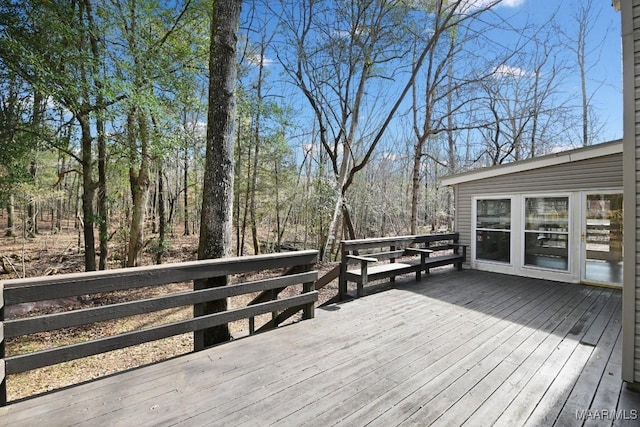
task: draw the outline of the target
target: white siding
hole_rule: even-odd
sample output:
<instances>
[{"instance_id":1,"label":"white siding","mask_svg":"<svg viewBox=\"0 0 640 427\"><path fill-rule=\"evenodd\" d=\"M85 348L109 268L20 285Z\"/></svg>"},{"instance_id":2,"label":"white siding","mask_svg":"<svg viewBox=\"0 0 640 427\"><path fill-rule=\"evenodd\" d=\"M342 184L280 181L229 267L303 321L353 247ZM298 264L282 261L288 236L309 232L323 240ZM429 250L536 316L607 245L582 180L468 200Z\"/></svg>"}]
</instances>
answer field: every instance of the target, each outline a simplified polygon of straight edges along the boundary
<instances>
[{"instance_id":1,"label":"white siding","mask_svg":"<svg viewBox=\"0 0 640 427\"><path fill-rule=\"evenodd\" d=\"M456 229L460 234L460 242L471 245L472 215L472 201L474 196L502 194L510 195L527 193L554 192L558 193L576 191L588 191L596 189L611 189L622 188L623 184L622 165L622 153L597 158L506 175L458 184L456 186Z\"/></svg>"}]
</instances>

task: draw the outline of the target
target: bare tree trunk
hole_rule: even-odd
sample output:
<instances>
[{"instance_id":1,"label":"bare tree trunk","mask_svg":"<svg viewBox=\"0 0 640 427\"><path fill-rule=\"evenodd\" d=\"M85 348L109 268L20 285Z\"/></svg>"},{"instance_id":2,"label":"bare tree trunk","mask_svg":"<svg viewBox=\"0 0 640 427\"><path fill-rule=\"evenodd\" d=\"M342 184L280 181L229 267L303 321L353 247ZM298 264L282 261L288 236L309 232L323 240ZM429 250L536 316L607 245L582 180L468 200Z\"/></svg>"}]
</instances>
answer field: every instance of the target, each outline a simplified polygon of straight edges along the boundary
<instances>
[{"instance_id":1,"label":"bare tree trunk","mask_svg":"<svg viewBox=\"0 0 640 427\"><path fill-rule=\"evenodd\" d=\"M242 255L243 249L243 236L241 240L241 223L240 225L241 210L240 197L241 193L239 190L235 192L235 199L234 203L235 211L236 253L236 257ZM235 157L234 179L237 184L240 180L240 178L242 163L241 164L242 157L241 132L241 122L238 118L237 125L238 129L236 135L236 145L237 149L235 154L236 158Z\"/></svg>"},{"instance_id":2,"label":"bare tree trunk","mask_svg":"<svg viewBox=\"0 0 640 427\"><path fill-rule=\"evenodd\" d=\"M585 56L584 51L584 44L580 44L580 49L578 54L578 58L581 82L582 111L582 134L583 146L590 145L589 137L588 98L586 84ZM584 39L582 42L584 43Z\"/></svg>"},{"instance_id":3,"label":"bare tree trunk","mask_svg":"<svg viewBox=\"0 0 640 427\"><path fill-rule=\"evenodd\" d=\"M56 201L55 220L54 226L54 230L56 233L60 233L61 229L62 220L63 214L63 199L59 197Z\"/></svg>"},{"instance_id":4,"label":"bare tree trunk","mask_svg":"<svg viewBox=\"0 0 640 427\"><path fill-rule=\"evenodd\" d=\"M209 101L207 118L206 161L202 203L198 259L222 258L229 255L232 248L234 162L233 145L236 106L235 89L237 70L236 56L237 30L242 0L230 0L222 2L214 1L212 5L209 68ZM194 333L194 349L199 350L205 347L229 340L231 335L227 324ZM194 316L226 311L227 307L226 299L195 305ZM227 285L227 276L195 281L194 289L202 289Z\"/></svg>"},{"instance_id":5,"label":"bare tree trunk","mask_svg":"<svg viewBox=\"0 0 640 427\"><path fill-rule=\"evenodd\" d=\"M341 230L340 223L341 225L342 207L344 200L343 195L341 191L339 191L334 208L334 212L328 230L323 252L325 261L330 259L342 235L338 234Z\"/></svg>"},{"instance_id":6,"label":"bare tree trunk","mask_svg":"<svg viewBox=\"0 0 640 427\"><path fill-rule=\"evenodd\" d=\"M279 176L278 163L277 159L274 163L275 195L275 199L276 207L275 205L276 215L276 252L280 252L281 248L282 241L281 226L280 204L279 195Z\"/></svg>"},{"instance_id":7,"label":"bare tree trunk","mask_svg":"<svg viewBox=\"0 0 640 427\"><path fill-rule=\"evenodd\" d=\"M352 168L352 153L350 148L352 143L352 138L355 134L358 126L359 120L358 108L354 109L348 134L342 144L343 148L343 158L341 163L336 187L337 191L337 195L332 220L329 227L327 238L325 245L324 256L329 257L337 251L337 246L341 240L342 234L341 222L343 218L343 212L347 211L346 204L346 192L350 185L349 174ZM359 106L364 95L364 90L366 81L369 75L370 65L365 65L362 75L359 82L358 90L355 97L355 105ZM349 238L356 238L352 234Z\"/></svg>"},{"instance_id":8,"label":"bare tree trunk","mask_svg":"<svg viewBox=\"0 0 640 427\"><path fill-rule=\"evenodd\" d=\"M108 231L109 223L107 201L107 173L106 135L105 131L104 120L100 117L96 120L96 124L98 135L97 139L98 151L98 173L97 196L97 211L99 219L98 227L99 235L99 270L105 270L107 265L108 253Z\"/></svg>"},{"instance_id":9,"label":"bare tree trunk","mask_svg":"<svg viewBox=\"0 0 640 427\"><path fill-rule=\"evenodd\" d=\"M74 112L76 118L80 124L81 130L81 146L82 184L83 188L82 197L82 222L84 239L85 261L85 271L96 271L96 257L94 228L96 217L94 207L95 192L98 185L93 179L93 141L91 120L90 116L94 110L91 106L92 93L91 88L101 88L94 67L87 69L87 63L81 63L80 68L82 93L82 108ZM84 37L80 40L79 51L85 52L87 40L90 44L90 49L96 60L98 55L97 48L93 25L92 5L89 0L84 0L80 5L80 15L86 14L86 18L89 23L89 28Z\"/></svg>"},{"instance_id":10,"label":"bare tree trunk","mask_svg":"<svg viewBox=\"0 0 640 427\"><path fill-rule=\"evenodd\" d=\"M456 157L456 142L454 137L453 106L453 88L455 84L453 80L453 59L448 64L448 76L449 90L447 96L447 120L448 156L448 174L455 174L457 166ZM446 209L447 219L447 231L452 231L452 220L454 216L454 206L451 192L448 190L447 195ZM451 42L455 43L455 38L451 36ZM436 177L436 189L437 187L437 175ZM437 163L435 167L437 169Z\"/></svg>"},{"instance_id":11,"label":"bare tree trunk","mask_svg":"<svg viewBox=\"0 0 640 427\"><path fill-rule=\"evenodd\" d=\"M157 191L157 183L154 183L154 185L150 186L151 196L150 194L151 199L149 208L147 211L147 215L150 219L151 227L151 233L155 235L158 231L157 216L157 207L158 199L157 201L158 196Z\"/></svg>"},{"instance_id":12,"label":"bare tree trunk","mask_svg":"<svg viewBox=\"0 0 640 427\"><path fill-rule=\"evenodd\" d=\"M415 235L417 231L418 203L420 183L420 169L422 157L422 152L424 144L425 138L420 137L416 143L414 150L412 173L411 200L410 234Z\"/></svg>"},{"instance_id":13,"label":"bare tree trunk","mask_svg":"<svg viewBox=\"0 0 640 427\"><path fill-rule=\"evenodd\" d=\"M258 78L256 86L256 96L257 110L254 118L255 122L254 133L254 142L255 146L253 171L251 181L250 212L250 222L254 249L254 253L258 255L261 251L258 236L256 220L256 193L257 183L258 163L260 148L262 111L263 105L263 99L262 90L264 66L264 60L266 45L263 33L263 38L261 43L259 56L260 60L258 72Z\"/></svg>"},{"instance_id":14,"label":"bare tree trunk","mask_svg":"<svg viewBox=\"0 0 640 427\"><path fill-rule=\"evenodd\" d=\"M247 196L249 199L249 216L253 247L254 247L254 254L260 254L261 251L257 233L256 214L256 197L257 175L258 164L259 144L258 140L255 141L255 146L252 171L249 189Z\"/></svg>"},{"instance_id":15,"label":"bare tree trunk","mask_svg":"<svg viewBox=\"0 0 640 427\"><path fill-rule=\"evenodd\" d=\"M27 206L27 216L26 233L27 237L33 238L38 234L36 202L30 198L29 198ZM29 172L32 180L35 182L37 173L37 163L35 159L30 160Z\"/></svg>"},{"instance_id":16,"label":"bare tree trunk","mask_svg":"<svg viewBox=\"0 0 640 427\"><path fill-rule=\"evenodd\" d=\"M540 69L535 69L534 92L534 99L535 105L534 110L532 116L532 123L530 143L530 158L534 158L536 155L536 143L538 123L539 120L538 113L539 108L538 103L538 98L540 75Z\"/></svg>"},{"instance_id":17,"label":"bare tree trunk","mask_svg":"<svg viewBox=\"0 0 640 427\"><path fill-rule=\"evenodd\" d=\"M244 250L246 235L246 230L248 222L249 208L249 204L251 189L251 177L253 167L252 158L252 149L250 144L247 151L247 162L246 160L247 170L245 192L244 204L243 209L243 215L241 227L241 239L239 243L241 248L240 249L240 254L243 255L244 254Z\"/></svg>"},{"instance_id":18,"label":"bare tree trunk","mask_svg":"<svg viewBox=\"0 0 640 427\"><path fill-rule=\"evenodd\" d=\"M58 233L61 231L61 226L63 214L63 199L60 197L56 199L55 215L55 219L52 225L55 232ZM64 173L65 168L65 157L62 155L60 155L58 165L58 174ZM64 177L59 180L58 188L63 188ZM66 183L64 186L66 191Z\"/></svg>"},{"instance_id":19,"label":"bare tree trunk","mask_svg":"<svg viewBox=\"0 0 640 427\"><path fill-rule=\"evenodd\" d=\"M134 108L129 114L127 124L130 149L134 153L137 149L136 138L137 133L140 139L141 155L140 162L138 167L130 166L129 172L129 176L132 198L132 208L130 228L130 238L127 256L127 267L137 266L144 244L143 236L145 212L149 183L148 158L148 150L149 138L147 118L141 111ZM137 126L138 132L135 131L137 121Z\"/></svg>"},{"instance_id":20,"label":"bare tree trunk","mask_svg":"<svg viewBox=\"0 0 640 427\"><path fill-rule=\"evenodd\" d=\"M108 213L107 202L106 143L105 119L99 111L96 117L98 160L97 207L99 239L99 270L105 270L108 256ZM96 31L94 19L92 2L89 0L84 0L83 2L89 29L88 36L91 53L94 60L92 68L92 73L94 74L93 81L96 91L96 101L97 105L104 105L105 101L102 89L103 85L100 77L101 69L100 64L102 60L101 55L98 37L100 36Z\"/></svg>"},{"instance_id":21,"label":"bare tree trunk","mask_svg":"<svg viewBox=\"0 0 640 427\"><path fill-rule=\"evenodd\" d=\"M7 213L7 226L5 234L6 237L15 237L14 224L15 213L14 206L14 195L10 193L8 203L6 207Z\"/></svg>"},{"instance_id":22,"label":"bare tree trunk","mask_svg":"<svg viewBox=\"0 0 640 427\"><path fill-rule=\"evenodd\" d=\"M157 197L158 209L159 227L158 248L156 254L156 264L162 264L163 260L166 235L166 224L167 226L164 196L163 160L161 158L158 162L158 180Z\"/></svg>"},{"instance_id":23,"label":"bare tree trunk","mask_svg":"<svg viewBox=\"0 0 640 427\"><path fill-rule=\"evenodd\" d=\"M31 126L37 133L42 129L43 99L38 90L34 90L33 107ZM38 233L37 207L36 203L33 199L29 198L27 206L27 225L26 229L28 237L35 237ZM37 176L38 165L35 152L33 151L29 166L29 173L32 180L35 184ZM35 143L35 149L37 152L39 144Z\"/></svg>"},{"instance_id":24,"label":"bare tree trunk","mask_svg":"<svg viewBox=\"0 0 640 427\"><path fill-rule=\"evenodd\" d=\"M92 153L93 138L91 134L89 119L86 113L82 112L75 114L81 126L82 168L82 183L83 187L82 196L83 230L84 239L85 267L86 271L96 271L96 257L94 227L94 208L93 206L95 194L96 184L93 180L92 175L93 160Z\"/></svg>"},{"instance_id":25,"label":"bare tree trunk","mask_svg":"<svg viewBox=\"0 0 640 427\"><path fill-rule=\"evenodd\" d=\"M305 185L304 212L304 226L303 249L307 249L308 247L309 234L310 230L309 230L311 222L310 220L312 216L310 214L310 199L312 191L312 160L311 156L313 156L313 144L310 149L306 152L309 156L305 169ZM320 174L320 169L318 169L317 174Z\"/></svg>"},{"instance_id":26,"label":"bare tree trunk","mask_svg":"<svg viewBox=\"0 0 640 427\"><path fill-rule=\"evenodd\" d=\"M190 236L189 223L188 195L188 169L189 165L188 156L188 147L185 139L184 155L183 160L183 192L184 214L184 227L183 236Z\"/></svg>"}]
</instances>

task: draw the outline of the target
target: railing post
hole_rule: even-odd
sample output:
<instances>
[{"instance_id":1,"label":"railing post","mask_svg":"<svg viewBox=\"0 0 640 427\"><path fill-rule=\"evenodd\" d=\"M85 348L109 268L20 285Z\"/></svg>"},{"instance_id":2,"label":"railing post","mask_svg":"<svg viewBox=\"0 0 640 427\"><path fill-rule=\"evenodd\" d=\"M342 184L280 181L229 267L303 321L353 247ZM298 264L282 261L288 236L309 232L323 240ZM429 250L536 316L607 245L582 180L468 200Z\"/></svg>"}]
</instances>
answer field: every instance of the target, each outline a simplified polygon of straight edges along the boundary
<instances>
[{"instance_id":1,"label":"railing post","mask_svg":"<svg viewBox=\"0 0 640 427\"><path fill-rule=\"evenodd\" d=\"M311 319L315 317L315 301L303 307L303 320ZM307 282L303 283L303 293L306 293L315 291L315 281ZM315 263L306 265L305 268L305 272L313 271L316 268L317 258ZM317 274L316 279L317 281Z\"/></svg>"},{"instance_id":2,"label":"railing post","mask_svg":"<svg viewBox=\"0 0 640 427\"><path fill-rule=\"evenodd\" d=\"M271 314L271 322L273 323L273 327L276 328L278 327L278 323L277 320L278 312L274 310ZM274 301L278 299L278 291L274 289L270 290L271 296L271 300Z\"/></svg>"},{"instance_id":3,"label":"railing post","mask_svg":"<svg viewBox=\"0 0 640 427\"><path fill-rule=\"evenodd\" d=\"M347 284L346 280L347 264L347 257L344 240L340 243L341 259L340 267L339 284L339 288L338 293L339 297L339 301L343 301L346 297L347 293Z\"/></svg>"},{"instance_id":4,"label":"railing post","mask_svg":"<svg viewBox=\"0 0 640 427\"><path fill-rule=\"evenodd\" d=\"M0 281L0 382L0 406L5 406L7 403L6 377L5 364L5 350L4 327L4 284Z\"/></svg>"},{"instance_id":5,"label":"railing post","mask_svg":"<svg viewBox=\"0 0 640 427\"><path fill-rule=\"evenodd\" d=\"M313 319L315 316L315 303L313 302L303 307L303 320ZM303 293L313 292L315 289L315 282L307 282L303 284Z\"/></svg>"},{"instance_id":6,"label":"railing post","mask_svg":"<svg viewBox=\"0 0 640 427\"><path fill-rule=\"evenodd\" d=\"M390 247L390 251L396 251L397 247L396 245L391 245ZM391 276L390 278L390 282L393 283L395 283L395 276ZM394 257L392 258L390 258L390 263L394 263L396 262L396 258Z\"/></svg>"}]
</instances>

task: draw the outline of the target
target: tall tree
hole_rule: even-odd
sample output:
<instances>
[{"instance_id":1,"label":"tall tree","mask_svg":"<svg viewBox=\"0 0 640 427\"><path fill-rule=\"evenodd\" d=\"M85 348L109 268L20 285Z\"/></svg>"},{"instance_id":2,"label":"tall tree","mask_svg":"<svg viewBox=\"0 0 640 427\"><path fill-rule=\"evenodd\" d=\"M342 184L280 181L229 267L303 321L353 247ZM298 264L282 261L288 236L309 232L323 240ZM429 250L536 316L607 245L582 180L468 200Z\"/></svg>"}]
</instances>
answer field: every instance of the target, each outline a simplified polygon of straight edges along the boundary
<instances>
[{"instance_id":1,"label":"tall tree","mask_svg":"<svg viewBox=\"0 0 640 427\"><path fill-rule=\"evenodd\" d=\"M350 2L327 2L308 0L304 1L285 2L281 19L286 33L286 44L279 49L278 56L291 80L301 91L308 102L318 126L321 145L328 155L335 179L335 207L323 253L325 257L332 253L345 228L350 238L354 236L347 200L347 193L357 173L364 169L383 139L430 52L435 48L440 36L464 20L473 18L499 2L492 1L480 8L470 7L470 2L463 0L454 1L434 0L417 1L395 0L357 0ZM413 65L405 61L417 29L410 24L415 21L424 23L419 32L429 34L417 51Z\"/></svg>"},{"instance_id":2,"label":"tall tree","mask_svg":"<svg viewBox=\"0 0 640 427\"><path fill-rule=\"evenodd\" d=\"M306 98L318 124L321 145L328 155L335 179L335 207L325 246L321 251L325 257L331 254L342 233L340 225L343 217L350 236L353 236L346 195L353 179L353 174L365 165L379 139L374 135L384 125L368 123L373 131L365 130L361 121L362 114L375 114L366 108L380 108L379 101L372 93L384 93L383 81L392 79L398 74L399 60L406 54L407 46L402 36L408 9L402 2L394 1L359 0L351 2L321 2L306 0L301 2L287 2L283 8L282 19L286 32L287 43L279 51L278 56L287 73ZM395 112L387 110L390 118Z\"/></svg>"},{"instance_id":3,"label":"tall tree","mask_svg":"<svg viewBox=\"0 0 640 427\"><path fill-rule=\"evenodd\" d=\"M127 266L133 266L137 264L144 246L144 225L146 204L151 178L152 148L157 141L150 129L151 117L162 107L159 99L163 92L172 89L175 94L180 85L175 79L188 77L180 74L184 71L189 60L185 58L191 53L187 28L192 29L184 23L192 8L192 2L187 0L164 6L153 0L113 0L115 16L113 35L113 51L118 52L112 58L118 74L123 77L125 89L129 95L125 103L125 143L129 160L129 179L132 201L129 241L127 256Z\"/></svg>"},{"instance_id":4,"label":"tall tree","mask_svg":"<svg viewBox=\"0 0 640 427\"><path fill-rule=\"evenodd\" d=\"M98 180L96 184L97 194L97 212L96 219L99 231L99 257L98 268L102 270L106 269L108 254L108 231L107 182L106 165L107 161L106 148L107 142L105 126L105 111L100 107L95 113L95 125L97 133L98 171ZM90 72L93 77L91 82L96 99L96 105L105 106L105 97L103 91L105 78L104 73L103 55L105 48L101 32L96 23L96 11L91 0L83 0L83 6L86 16L87 33L91 62Z\"/></svg>"},{"instance_id":5,"label":"tall tree","mask_svg":"<svg viewBox=\"0 0 640 427\"><path fill-rule=\"evenodd\" d=\"M92 58L89 52L89 29L87 25L88 0L80 2L13 2L3 1L0 5L2 32L0 39L0 55L10 69L35 88L42 97L66 108L80 126L80 154L68 153L80 163L82 171L82 202L85 266L87 271L96 270L94 224L95 219L94 197L97 184L93 178L93 147L92 118L96 111L106 107L109 102L114 103L116 99L105 100L105 105L98 105L95 101L94 80L95 76L92 72Z\"/></svg>"},{"instance_id":6,"label":"tall tree","mask_svg":"<svg viewBox=\"0 0 640 427\"><path fill-rule=\"evenodd\" d=\"M232 246L233 197L234 167L234 135L236 102L235 95L237 68L237 30L242 0L230 0L221 2L214 0L212 4L210 34L209 69L209 85L206 148L206 162L202 203L198 259L220 258L230 254ZM228 325L224 325L195 333L194 346L196 350L230 339ZM210 313L224 311L228 302L224 299L195 306L194 316ZM227 285L227 277L220 277L196 281L195 288L200 289Z\"/></svg>"},{"instance_id":7,"label":"tall tree","mask_svg":"<svg viewBox=\"0 0 640 427\"><path fill-rule=\"evenodd\" d=\"M29 152L32 148L33 138L29 138L22 130L24 117L28 114L25 108L28 104L28 92L22 81L10 70L0 66L0 206L6 207L7 214L6 237L15 237L14 223L15 217L13 187L17 182L24 182L29 179L28 168L25 159L29 157Z\"/></svg>"},{"instance_id":8,"label":"tall tree","mask_svg":"<svg viewBox=\"0 0 640 427\"><path fill-rule=\"evenodd\" d=\"M510 65L502 64L494 69L491 78L484 80L481 85L484 94L484 105L478 105L477 112L488 114L483 120L486 124L481 131L486 142L485 152L488 164L494 165L521 160L543 154L549 145L557 145L567 132L572 116L570 104L571 100L560 91L568 69L565 63L559 59L557 51L558 43L553 32L539 31L528 39L527 51L518 52L519 61Z\"/></svg>"},{"instance_id":9,"label":"tall tree","mask_svg":"<svg viewBox=\"0 0 640 427\"><path fill-rule=\"evenodd\" d=\"M588 85L589 73L598 64L598 60L590 61L591 56L599 57L605 39L594 35L595 24L598 20L602 9L601 5L597 6L593 0L581 0L572 4L570 17L575 26L575 32L571 32L561 25L556 26L557 30L564 38L563 44L574 56L579 75L581 100L580 106L581 126L580 139L583 146L591 145L598 136L598 124L593 115L593 99L599 88L589 90Z\"/></svg>"}]
</instances>

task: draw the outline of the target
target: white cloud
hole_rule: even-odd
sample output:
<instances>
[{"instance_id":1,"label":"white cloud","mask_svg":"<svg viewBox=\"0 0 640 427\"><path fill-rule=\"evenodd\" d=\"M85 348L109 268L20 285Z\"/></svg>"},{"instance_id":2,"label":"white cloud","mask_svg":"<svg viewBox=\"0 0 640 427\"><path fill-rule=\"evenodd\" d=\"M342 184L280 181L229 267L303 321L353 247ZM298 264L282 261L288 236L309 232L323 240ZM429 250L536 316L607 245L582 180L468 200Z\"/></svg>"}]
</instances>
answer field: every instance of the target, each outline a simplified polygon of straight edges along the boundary
<instances>
[{"instance_id":1,"label":"white cloud","mask_svg":"<svg viewBox=\"0 0 640 427\"><path fill-rule=\"evenodd\" d=\"M343 30L334 30L333 33L333 35L337 38L347 39L351 37L351 33L349 31Z\"/></svg>"},{"instance_id":2,"label":"white cloud","mask_svg":"<svg viewBox=\"0 0 640 427\"><path fill-rule=\"evenodd\" d=\"M466 0L470 7L475 8L479 8L486 7L497 2L496 7L502 6L505 7L509 7L513 8L518 7L523 4L525 0L501 0L496 2L496 0Z\"/></svg>"},{"instance_id":3,"label":"white cloud","mask_svg":"<svg viewBox=\"0 0 640 427\"><path fill-rule=\"evenodd\" d=\"M525 0L503 0L501 3L501 5L508 7L518 7L523 4Z\"/></svg>"},{"instance_id":4,"label":"white cloud","mask_svg":"<svg viewBox=\"0 0 640 427\"><path fill-rule=\"evenodd\" d=\"M518 67L514 67L503 64L494 69L493 75L500 78L503 77L509 77L518 78L525 77L529 74L526 71Z\"/></svg>"},{"instance_id":5,"label":"white cloud","mask_svg":"<svg viewBox=\"0 0 640 427\"><path fill-rule=\"evenodd\" d=\"M251 55L247 55L247 61L250 65L255 66L259 66L261 61L260 60L260 55L256 54L249 54ZM275 61L266 57L262 57L262 65L266 67L274 64L276 62Z\"/></svg>"},{"instance_id":6,"label":"white cloud","mask_svg":"<svg viewBox=\"0 0 640 427\"><path fill-rule=\"evenodd\" d=\"M467 14L470 11L478 9L485 8L489 6L496 5L493 7L506 7L513 8L518 7L524 4L525 0L462 0L460 3L460 10Z\"/></svg>"}]
</instances>

